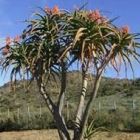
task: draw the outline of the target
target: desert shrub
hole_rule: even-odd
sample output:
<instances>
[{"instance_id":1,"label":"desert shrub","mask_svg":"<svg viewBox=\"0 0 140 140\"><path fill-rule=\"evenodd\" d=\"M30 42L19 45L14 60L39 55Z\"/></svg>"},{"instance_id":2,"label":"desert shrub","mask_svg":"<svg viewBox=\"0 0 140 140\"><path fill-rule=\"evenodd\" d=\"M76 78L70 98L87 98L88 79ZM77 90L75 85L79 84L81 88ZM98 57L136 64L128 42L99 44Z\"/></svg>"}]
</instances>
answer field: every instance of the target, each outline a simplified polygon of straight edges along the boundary
<instances>
[{"instance_id":1,"label":"desert shrub","mask_svg":"<svg viewBox=\"0 0 140 140\"><path fill-rule=\"evenodd\" d=\"M11 116L8 118L4 118L1 120L0 121L0 131L6 131L21 130L26 130L41 129L47 129L56 128L52 117L49 113L46 112L44 113L40 116L38 113L38 115L34 115L33 117L33 115L30 117L26 115L20 115L18 118L17 115L13 114L13 116Z\"/></svg>"}]
</instances>

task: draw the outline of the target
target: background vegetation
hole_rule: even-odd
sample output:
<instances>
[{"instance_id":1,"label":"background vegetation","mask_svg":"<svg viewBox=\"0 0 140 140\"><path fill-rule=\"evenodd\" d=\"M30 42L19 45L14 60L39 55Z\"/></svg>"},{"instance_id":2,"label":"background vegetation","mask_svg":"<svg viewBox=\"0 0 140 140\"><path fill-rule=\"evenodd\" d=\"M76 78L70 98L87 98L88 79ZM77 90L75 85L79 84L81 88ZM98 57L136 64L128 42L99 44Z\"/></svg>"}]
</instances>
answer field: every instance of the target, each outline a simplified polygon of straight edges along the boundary
<instances>
[{"instance_id":1,"label":"background vegetation","mask_svg":"<svg viewBox=\"0 0 140 140\"><path fill-rule=\"evenodd\" d=\"M94 104L90 115L89 122L92 120L96 120L94 123L95 127L104 127L108 128L112 130L127 131L140 131L140 120L139 122L140 114L140 102L139 104L140 96L140 79L131 80L125 79L116 79L104 77L102 80L101 85L98 96ZM38 93L38 91L35 81L31 84L28 91L26 85L30 82L23 80L21 81L17 81L16 89L15 92L11 90L11 83L8 83L0 87L0 131L21 130L35 129L39 129L56 128L52 117L48 110L46 109L44 101ZM68 73L68 87L67 91L68 93L66 98L64 112L67 122L68 127L71 128L73 127L71 122L73 121L74 113L76 109L76 105L78 98L80 95L80 91L81 87L80 87L82 80L79 72L73 71ZM53 98L55 99L59 92L59 82L57 78L57 82L52 81L53 88L49 88L53 94ZM92 89L92 84L89 80L88 91L89 94ZM95 77L93 75L89 75L91 79Z\"/></svg>"}]
</instances>

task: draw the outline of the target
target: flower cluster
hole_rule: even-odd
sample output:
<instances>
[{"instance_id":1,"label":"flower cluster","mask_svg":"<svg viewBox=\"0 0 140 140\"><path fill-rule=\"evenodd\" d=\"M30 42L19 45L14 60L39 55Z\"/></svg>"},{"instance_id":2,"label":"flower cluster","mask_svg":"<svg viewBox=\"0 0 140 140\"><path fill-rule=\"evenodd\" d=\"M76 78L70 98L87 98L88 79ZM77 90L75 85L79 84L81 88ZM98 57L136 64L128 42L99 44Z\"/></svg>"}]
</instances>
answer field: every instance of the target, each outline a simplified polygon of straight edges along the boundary
<instances>
[{"instance_id":1,"label":"flower cluster","mask_svg":"<svg viewBox=\"0 0 140 140\"><path fill-rule=\"evenodd\" d=\"M20 36L16 36L13 40L12 38L8 36L8 38L7 36L5 40L6 44L4 48L3 47L2 53L3 55L7 55L10 51L10 46L12 42L14 43L18 43L20 40Z\"/></svg>"},{"instance_id":2,"label":"flower cluster","mask_svg":"<svg viewBox=\"0 0 140 140\"><path fill-rule=\"evenodd\" d=\"M123 34L128 34L130 30L129 26L125 25L127 26L122 27L120 30Z\"/></svg>"},{"instance_id":3,"label":"flower cluster","mask_svg":"<svg viewBox=\"0 0 140 140\"><path fill-rule=\"evenodd\" d=\"M7 55L9 53L10 45L12 41L10 37L8 37L10 36L6 37L5 42L6 42L6 46L3 48L2 53L3 55Z\"/></svg>"},{"instance_id":4,"label":"flower cluster","mask_svg":"<svg viewBox=\"0 0 140 140\"><path fill-rule=\"evenodd\" d=\"M95 21L99 24L105 22L105 18L100 14L99 10L93 10L95 11L90 11L87 16L90 20Z\"/></svg>"},{"instance_id":5,"label":"flower cluster","mask_svg":"<svg viewBox=\"0 0 140 140\"><path fill-rule=\"evenodd\" d=\"M14 39L13 41L14 43L18 43L20 40L21 39L20 36L17 35Z\"/></svg>"},{"instance_id":6,"label":"flower cluster","mask_svg":"<svg viewBox=\"0 0 140 140\"><path fill-rule=\"evenodd\" d=\"M11 39L8 35L8 37L6 37L6 44L8 47L11 43Z\"/></svg>"},{"instance_id":7,"label":"flower cluster","mask_svg":"<svg viewBox=\"0 0 140 140\"><path fill-rule=\"evenodd\" d=\"M45 8L45 12L49 13L50 14L60 14L60 11L57 5L52 8L52 9L47 6Z\"/></svg>"}]
</instances>

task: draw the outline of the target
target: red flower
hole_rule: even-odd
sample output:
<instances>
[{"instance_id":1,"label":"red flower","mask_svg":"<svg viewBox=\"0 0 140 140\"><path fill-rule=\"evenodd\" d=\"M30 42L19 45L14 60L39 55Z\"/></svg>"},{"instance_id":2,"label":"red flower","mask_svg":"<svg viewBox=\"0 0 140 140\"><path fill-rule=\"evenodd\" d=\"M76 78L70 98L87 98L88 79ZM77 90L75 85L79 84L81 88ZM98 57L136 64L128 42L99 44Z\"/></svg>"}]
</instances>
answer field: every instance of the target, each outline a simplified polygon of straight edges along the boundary
<instances>
[{"instance_id":1,"label":"red flower","mask_svg":"<svg viewBox=\"0 0 140 140\"><path fill-rule=\"evenodd\" d=\"M55 8L52 9L52 13L55 14L59 14L60 10L59 12L59 9L57 5L53 7Z\"/></svg>"},{"instance_id":2,"label":"red flower","mask_svg":"<svg viewBox=\"0 0 140 140\"><path fill-rule=\"evenodd\" d=\"M8 47L11 43L11 38L10 37L6 37L6 45L8 45Z\"/></svg>"},{"instance_id":3,"label":"red flower","mask_svg":"<svg viewBox=\"0 0 140 140\"><path fill-rule=\"evenodd\" d=\"M129 26L125 25L127 26L122 27L120 30L122 33L127 34L128 34L130 30Z\"/></svg>"},{"instance_id":4,"label":"red flower","mask_svg":"<svg viewBox=\"0 0 140 140\"><path fill-rule=\"evenodd\" d=\"M17 35L14 39L14 42L17 43L20 41L20 36Z\"/></svg>"},{"instance_id":5,"label":"red flower","mask_svg":"<svg viewBox=\"0 0 140 140\"><path fill-rule=\"evenodd\" d=\"M54 9L50 9L50 8L46 6L45 8L45 12L49 13L50 14L59 14L60 12L58 6L57 5L52 8Z\"/></svg>"},{"instance_id":6,"label":"red flower","mask_svg":"<svg viewBox=\"0 0 140 140\"><path fill-rule=\"evenodd\" d=\"M89 19L94 21L97 20L97 21L101 19L102 17L99 11L100 10L93 10L95 11L91 11L88 15L88 17Z\"/></svg>"}]
</instances>

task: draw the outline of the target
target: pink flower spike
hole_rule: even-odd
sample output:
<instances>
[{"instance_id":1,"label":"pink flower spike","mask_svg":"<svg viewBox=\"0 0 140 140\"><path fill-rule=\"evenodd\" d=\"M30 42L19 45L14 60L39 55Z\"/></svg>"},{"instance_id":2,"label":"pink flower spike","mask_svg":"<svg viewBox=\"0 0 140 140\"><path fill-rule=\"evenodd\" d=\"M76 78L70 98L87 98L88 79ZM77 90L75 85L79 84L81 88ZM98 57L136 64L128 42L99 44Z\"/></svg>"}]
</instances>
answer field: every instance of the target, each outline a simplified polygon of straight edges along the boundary
<instances>
[{"instance_id":1,"label":"pink flower spike","mask_svg":"<svg viewBox=\"0 0 140 140\"><path fill-rule=\"evenodd\" d=\"M120 29L122 33L127 34L130 32L130 29L128 25L125 26Z\"/></svg>"},{"instance_id":2,"label":"pink flower spike","mask_svg":"<svg viewBox=\"0 0 140 140\"><path fill-rule=\"evenodd\" d=\"M6 45L10 45L11 43L11 38L10 37L6 37Z\"/></svg>"},{"instance_id":3,"label":"pink flower spike","mask_svg":"<svg viewBox=\"0 0 140 140\"><path fill-rule=\"evenodd\" d=\"M52 13L55 14L59 14L60 10L59 12L59 9L57 5L53 7L55 8L52 9Z\"/></svg>"},{"instance_id":4,"label":"pink flower spike","mask_svg":"<svg viewBox=\"0 0 140 140\"><path fill-rule=\"evenodd\" d=\"M17 35L14 39L14 42L17 43L20 41L20 36Z\"/></svg>"},{"instance_id":5,"label":"pink flower spike","mask_svg":"<svg viewBox=\"0 0 140 140\"><path fill-rule=\"evenodd\" d=\"M88 17L89 19L95 21L93 20L97 20L101 18L101 14L100 14L99 10L93 10L95 11L90 11L88 15Z\"/></svg>"}]
</instances>

